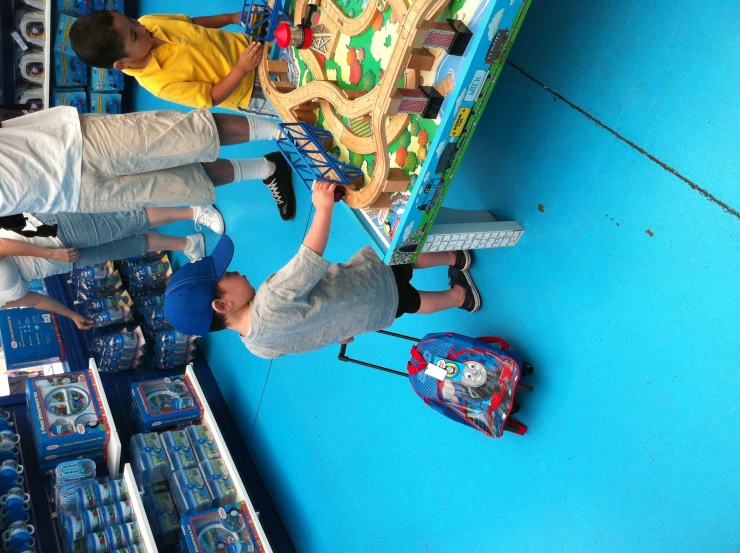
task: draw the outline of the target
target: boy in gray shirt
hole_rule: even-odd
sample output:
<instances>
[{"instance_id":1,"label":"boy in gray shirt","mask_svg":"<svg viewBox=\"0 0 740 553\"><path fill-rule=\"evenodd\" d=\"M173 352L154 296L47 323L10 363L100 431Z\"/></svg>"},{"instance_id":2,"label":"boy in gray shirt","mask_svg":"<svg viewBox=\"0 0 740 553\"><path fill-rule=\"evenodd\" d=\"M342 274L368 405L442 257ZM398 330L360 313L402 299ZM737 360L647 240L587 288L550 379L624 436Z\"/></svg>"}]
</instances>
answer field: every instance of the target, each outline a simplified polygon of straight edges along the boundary
<instances>
[{"instance_id":1,"label":"boy in gray shirt","mask_svg":"<svg viewBox=\"0 0 740 553\"><path fill-rule=\"evenodd\" d=\"M312 200L315 210L313 222L296 256L283 268L269 277L256 292L245 276L226 271L234 253L234 243L224 234L211 255L182 267L172 276L165 295L165 310L171 325L185 334L199 336L226 328L238 331L246 347L258 357L271 358L313 351L335 343L349 343L355 335L386 328L404 313L426 314L457 307L473 312L481 307L480 295L468 271L472 259L469 251L422 253L415 265L386 266L370 247L363 248L344 264L332 264L323 258L330 230L334 201L334 184L318 180L314 185ZM410 283L414 268L423 268L449 265L450 289L439 292L418 292Z\"/></svg>"}]
</instances>

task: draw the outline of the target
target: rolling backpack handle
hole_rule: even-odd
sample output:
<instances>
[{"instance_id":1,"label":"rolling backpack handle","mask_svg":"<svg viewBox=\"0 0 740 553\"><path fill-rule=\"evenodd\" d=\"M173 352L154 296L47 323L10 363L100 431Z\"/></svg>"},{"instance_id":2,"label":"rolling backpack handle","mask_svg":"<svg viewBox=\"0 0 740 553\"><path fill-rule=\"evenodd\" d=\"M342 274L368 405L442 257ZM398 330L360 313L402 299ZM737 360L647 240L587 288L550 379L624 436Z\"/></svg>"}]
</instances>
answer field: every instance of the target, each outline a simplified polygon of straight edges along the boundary
<instances>
[{"instance_id":1,"label":"rolling backpack handle","mask_svg":"<svg viewBox=\"0 0 740 553\"><path fill-rule=\"evenodd\" d=\"M481 337L476 338L482 342L489 343L496 343L500 344L500 349L511 349L509 343L499 337L495 336L485 336Z\"/></svg>"},{"instance_id":2,"label":"rolling backpack handle","mask_svg":"<svg viewBox=\"0 0 740 553\"><path fill-rule=\"evenodd\" d=\"M408 373L402 372L378 365L351 358L346 355L347 345L342 343L338 357L339 361L349 362L376 369L382 371L408 378ZM377 330L378 333L387 335L419 343L419 339L383 330Z\"/></svg>"}]
</instances>

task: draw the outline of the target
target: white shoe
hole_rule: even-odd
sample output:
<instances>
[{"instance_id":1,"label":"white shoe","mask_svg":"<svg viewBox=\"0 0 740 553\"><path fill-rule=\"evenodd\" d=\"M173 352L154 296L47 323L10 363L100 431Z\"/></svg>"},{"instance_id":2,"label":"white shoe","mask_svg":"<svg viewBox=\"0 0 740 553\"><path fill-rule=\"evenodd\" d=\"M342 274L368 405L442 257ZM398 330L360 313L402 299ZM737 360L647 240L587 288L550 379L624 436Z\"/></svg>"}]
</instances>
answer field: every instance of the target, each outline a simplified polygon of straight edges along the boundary
<instances>
[{"instance_id":1,"label":"white shoe","mask_svg":"<svg viewBox=\"0 0 740 553\"><path fill-rule=\"evenodd\" d=\"M192 263L204 257L205 253L205 240L204 235L199 233L200 234L191 234L186 237L186 246L183 252Z\"/></svg>"},{"instance_id":2,"label":"white shoe","mask_svg":"<svg viewBox=\"0 0 740 553\"><path fill-rule=\"evenodd\" d=\"M223 234L225 230L225 225L223 217L219 210L215 206L211 205L212 206L193 206L193 218L196 232L201 230L201 225L210 229L217 234Z\"/></svg>"}]
</instances>

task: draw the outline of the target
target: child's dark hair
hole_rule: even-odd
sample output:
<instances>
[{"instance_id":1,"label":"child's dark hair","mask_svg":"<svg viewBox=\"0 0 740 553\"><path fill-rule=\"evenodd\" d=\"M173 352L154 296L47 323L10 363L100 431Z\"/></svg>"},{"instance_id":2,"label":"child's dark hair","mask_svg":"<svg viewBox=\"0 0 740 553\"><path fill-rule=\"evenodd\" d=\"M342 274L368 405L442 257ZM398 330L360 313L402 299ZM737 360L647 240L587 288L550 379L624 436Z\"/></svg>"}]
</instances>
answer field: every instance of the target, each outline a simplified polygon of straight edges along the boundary
<instances>
[{"instance_id":1,"label":"child's dark hair","mask_svg":"<svg viewBox=\"0 0 740 553\"><path fill-rule=\"evenodd\" d=\"M227 328L227 323L225 314L219 313L214 311L212 320L209 332L215 332L223 330ZM216 289L216 300L220 299L224 293L217 284Z\"/></svg>"},{"instance_id":2,"label":"child's dark hair","mask_svg":"<svg viewBox=\"0 0 740 553\"><path fill-rule=\"evenodd\" d=\"M91 66L102 68L112 68L115 62L126 57L123 41L113 27L114 22L113 11L100 10L92 12L81 17L72 25L70 32L71 47L74 52L82 61Z\"/></svg>"}]
</instances>

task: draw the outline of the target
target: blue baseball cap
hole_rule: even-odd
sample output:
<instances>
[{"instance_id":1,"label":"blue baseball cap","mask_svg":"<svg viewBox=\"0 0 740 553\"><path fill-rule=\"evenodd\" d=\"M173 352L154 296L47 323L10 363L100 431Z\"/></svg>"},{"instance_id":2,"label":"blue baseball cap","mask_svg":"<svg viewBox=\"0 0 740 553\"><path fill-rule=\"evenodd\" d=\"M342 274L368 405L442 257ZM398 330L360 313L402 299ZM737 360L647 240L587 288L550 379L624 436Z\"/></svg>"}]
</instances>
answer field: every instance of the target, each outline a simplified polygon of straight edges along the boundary
<instances>
[{"instance_id":1,"label":"blue baseball cap","mask_svg":"<svg viewBox=\"0 0 740 553\"><path fill-rule=\"evenodd\" d=\"M177 270L171 278L166 289L164 301L165 312L169 321L175 329L185 334L193 336L202 336L208 334L214 314L212 303L216 296L216 283L223 276L233 257L234 251L233 241L226 235L222 236L211 254L195 262L189 263Z\"/></svg>"}]
</instances>

